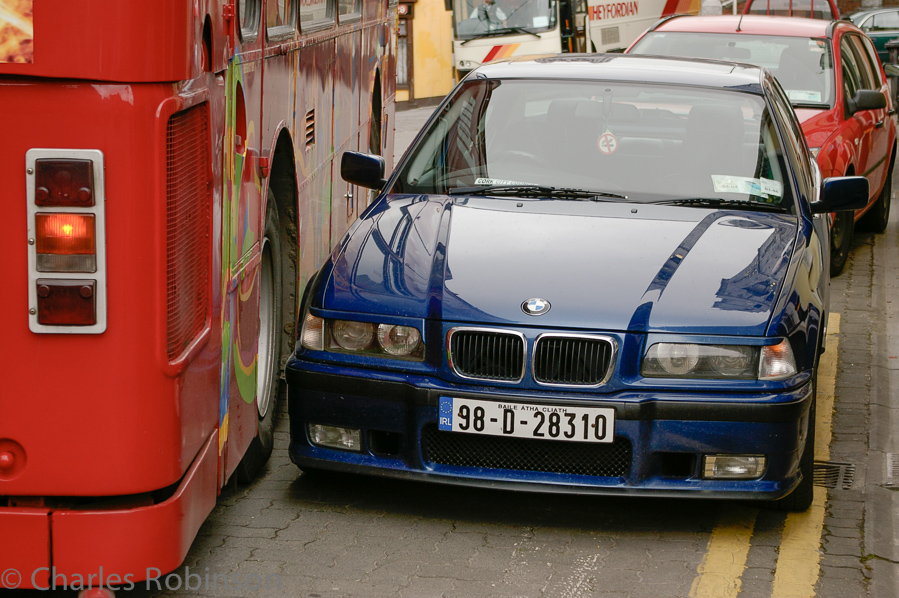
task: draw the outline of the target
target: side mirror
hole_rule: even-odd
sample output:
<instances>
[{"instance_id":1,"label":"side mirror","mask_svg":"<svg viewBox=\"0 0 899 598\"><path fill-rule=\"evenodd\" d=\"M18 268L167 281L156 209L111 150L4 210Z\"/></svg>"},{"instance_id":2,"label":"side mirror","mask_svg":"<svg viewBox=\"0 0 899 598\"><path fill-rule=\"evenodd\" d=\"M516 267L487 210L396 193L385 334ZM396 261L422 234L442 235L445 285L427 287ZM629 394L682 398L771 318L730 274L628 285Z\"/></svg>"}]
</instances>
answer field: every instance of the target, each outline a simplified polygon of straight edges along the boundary
<instances>
[{"instance_id":1,"label":"side mirror","mask_svg":"<svg viewBox=\"0 0 899 598\"><path fill-rule=\"evenodd\" d=\"M888 77L899 77L899 65L891 63L887 63L883 65L885 73Z\"/></svg>"},{"instance_id":2,"label":"side mirror","mask_svg":"<svg viewBox=\"0 0 899 598\"><path fill-rule=\"evenodd\" d=\"M832 177L824 180L820 201L811 204L812 213L825 213L863 209L867 205L869 196L869 184L867 178L860 176L850 176L846 177Z\"/></svg>"},{"instance_id":3,"label":"side mirror","mask_svg":"<svg viewBox=\"0 0 899 598\"><path fill-rule=\"evenodd\" d=\"M345 151L341 159L341 177L347 182L364 187L379 190L385 186L386 182L384 178L385 168L385 160L380 156L350 151Z\"/></svg>"},{"instance_id":4,"label":"side mirror","mask_svg":"<svg viewBox=\"0 0 899 598\"><path fill-rule=\"evenodd\" d=\"M854 114L859 111L864 110L882 109L886 107L886 97L880 91L874 90L858 90L853 98L847 100L847 104L850 114Z\"/></svg>"}]
</instances>

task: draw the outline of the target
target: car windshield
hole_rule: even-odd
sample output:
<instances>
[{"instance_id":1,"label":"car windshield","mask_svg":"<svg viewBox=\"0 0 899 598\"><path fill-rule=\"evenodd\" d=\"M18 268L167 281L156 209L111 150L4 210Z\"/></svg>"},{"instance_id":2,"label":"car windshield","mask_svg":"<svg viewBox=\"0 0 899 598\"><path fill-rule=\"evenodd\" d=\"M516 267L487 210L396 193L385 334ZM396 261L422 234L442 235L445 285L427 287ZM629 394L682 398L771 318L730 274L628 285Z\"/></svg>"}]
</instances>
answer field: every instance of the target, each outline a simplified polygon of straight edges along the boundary
<instances>
[{"instance_id":1,"label":"car windshield","mask_svg":"<svg viewBox=\"0 0 899 598\"><path fill-rule=\"evenodd\" d=\"M767 68L780 82L792 104L796 107L830 108L834 104L834 71L830 44L825 39L758 35L684 32L649 32L628 53L704 58L748 63Z\"/></svg>"},{"instance_id":2,"label":"car windshield","mask_svg":"<svg viewBox=\"0 0 899 598\"><path fill-rule=\"evenodd\" d=\"M793 206L781 147L771 115L762 96L742 91L646 84L548 80L471 80L460 85L409 153L392 188L392 193L458 194L602 201L661 202L683 199L685 205L700 205L692 200L788 210Z\"/></svg>"},{"instance_id":3,"label":"car windshield","mask_svg":"<svg viewBox=\"0 0 899 598\"><path fill-rule=\"evenodd\" d=\"M532 33L550 30L556 26L556 0L453 0L454 31L457 39L465 40L491 36L506 33L519 33L523 30Z\"/></svg>"}]
</instances>

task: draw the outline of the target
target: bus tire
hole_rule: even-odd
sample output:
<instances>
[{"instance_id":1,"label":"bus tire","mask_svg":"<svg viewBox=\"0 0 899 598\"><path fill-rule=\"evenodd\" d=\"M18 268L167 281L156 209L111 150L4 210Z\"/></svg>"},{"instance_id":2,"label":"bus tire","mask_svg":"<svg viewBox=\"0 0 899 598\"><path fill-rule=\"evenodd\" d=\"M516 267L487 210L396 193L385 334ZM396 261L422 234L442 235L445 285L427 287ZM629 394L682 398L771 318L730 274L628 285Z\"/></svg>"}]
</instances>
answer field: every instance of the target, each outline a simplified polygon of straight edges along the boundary
<instances>
[{"instance_id":1,"label":"bus tire","mask_svg":"<svg viewBox=\"0 0 899 598\"><path fill-rule=\"evenodd\" d=\"M283 323L283 254L281 244L281 230L277 202L270 186L268 196L265 227L263 236L260 267L259 345L257 367L257 387L255 404L258 420L257 432L235 471L239 483L249 483L254 479L270 457L273 449L274 431L279 404L283 405L286 392L286 384L281 378L281 358Z\"/></svg>"}]
</instances>

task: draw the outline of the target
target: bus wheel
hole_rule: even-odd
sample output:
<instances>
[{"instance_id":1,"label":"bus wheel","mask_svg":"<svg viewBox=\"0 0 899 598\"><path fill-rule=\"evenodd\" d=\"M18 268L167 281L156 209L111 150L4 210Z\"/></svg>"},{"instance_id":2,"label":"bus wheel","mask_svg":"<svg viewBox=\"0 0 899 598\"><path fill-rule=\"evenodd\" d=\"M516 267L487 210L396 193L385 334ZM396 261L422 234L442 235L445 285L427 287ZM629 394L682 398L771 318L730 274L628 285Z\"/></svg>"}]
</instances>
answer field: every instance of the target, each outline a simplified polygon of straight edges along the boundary
<instances>
[{"instance_id":1,"label":"bus wheel","mask_svg":"<svg viewBox=\"0 0 899 598\"><path fill-rule=\"evenodd\" d=\"M268 197L265 229L262 242L260 273L259 340L257 371L256 402L258 421L257 433L235 472L238 482L247 483L252 481L269 458L273 448L273 435L279 399L287 387L281 379L280 371L283 323L282 294L283 289L280 223L275 195L270 187Z\"/></svg>"}]
</instances>

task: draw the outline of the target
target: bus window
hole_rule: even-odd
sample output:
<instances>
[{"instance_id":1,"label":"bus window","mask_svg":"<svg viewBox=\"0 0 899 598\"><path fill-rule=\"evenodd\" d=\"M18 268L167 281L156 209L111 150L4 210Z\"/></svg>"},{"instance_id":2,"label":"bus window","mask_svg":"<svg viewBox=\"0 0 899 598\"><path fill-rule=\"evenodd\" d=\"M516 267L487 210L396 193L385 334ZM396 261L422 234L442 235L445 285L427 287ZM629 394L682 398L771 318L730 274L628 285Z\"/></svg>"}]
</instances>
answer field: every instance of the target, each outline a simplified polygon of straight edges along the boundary
<instances>
[{"instance_id":1,"label":"bus window","mask_svg":"<svg viewBox=\"0 0 899 598\"><path fill-rule=\"evenodd\" d=\"M301 31L306 32L324 27L333 22L334 18L334 4L333 0L301 0L300 9L300 15Z\"/></svg>"},{"instance_id":2,"label":"bus window","mask_svg":"<svg viewBox=\"0 0 899 598\"><path fill-rule=\"evenodd\" d=\"M260 11L260 0L238 0L238 21L242 39L248 40L253 38L257 34Z\"/></svg>"},{"instance_id":3,"label":"bus window","mask_svg":"<svg viewBox=\"0 0 899 598\"><path fill-rule=\"evenodd\" d=\"M296 31L295 4L294 0L266 0L266 26L269 39L278 39L292 36Z\"/></svg>"},{"instance_id":4,"label":"bus window","mask_svg":"<svg viewBox=\"0 0 899 598\"><path fill-rule=\"evenodd\" d=\"M361 0L338 0L339 16L343 17L346 16L352 16L361 14Z\"/></svg>"}]
</instances>

